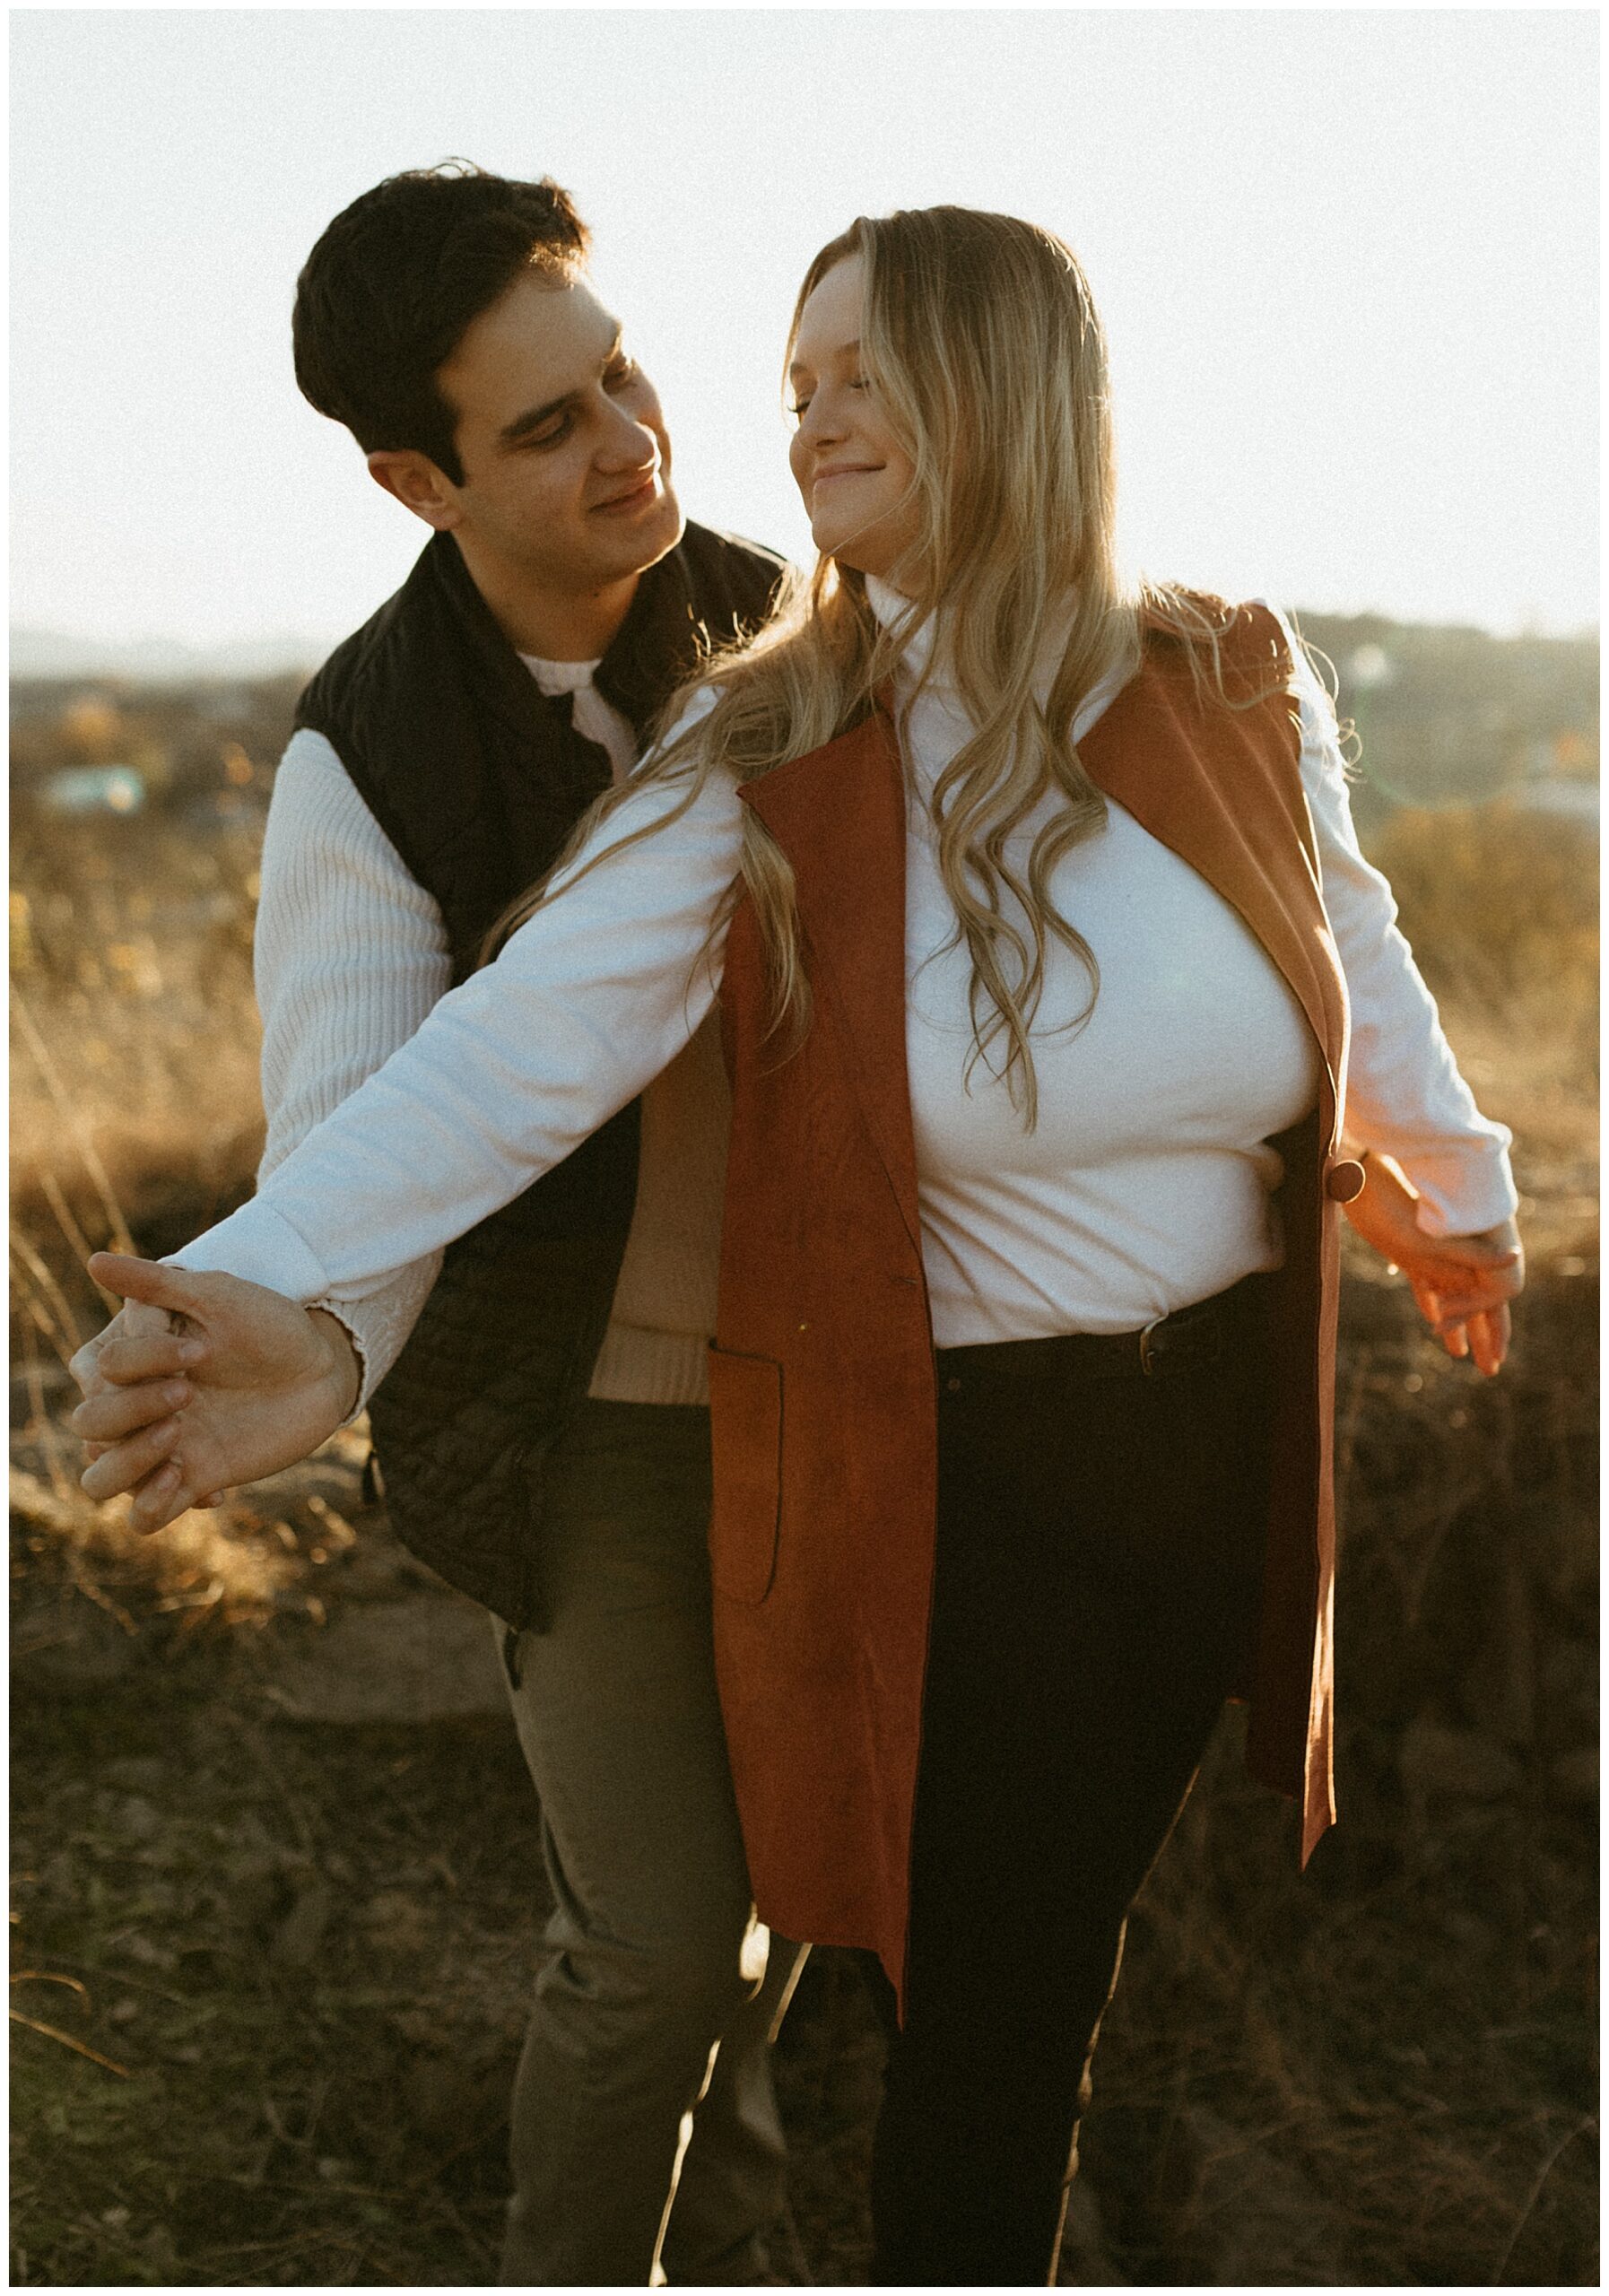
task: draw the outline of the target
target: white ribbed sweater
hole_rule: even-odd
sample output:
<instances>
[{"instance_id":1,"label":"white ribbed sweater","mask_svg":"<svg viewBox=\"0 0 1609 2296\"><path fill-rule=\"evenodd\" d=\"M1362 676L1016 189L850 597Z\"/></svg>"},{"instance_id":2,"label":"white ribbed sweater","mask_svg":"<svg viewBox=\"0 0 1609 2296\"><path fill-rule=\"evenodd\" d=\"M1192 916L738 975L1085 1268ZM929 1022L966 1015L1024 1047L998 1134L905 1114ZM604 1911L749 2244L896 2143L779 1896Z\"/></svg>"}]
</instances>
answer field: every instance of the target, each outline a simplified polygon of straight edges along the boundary
<instances>
[{"instance_id":1,"label":"white ribbed sweater","mask_svg":"<svg viewBox=\"0 0 1609 2296\"><path fill-rule=\"evenodd\" d=\"M452 964L439 909L406 870L324 735L303 730L292 737L276 778L265 843L256 934L256 982L264 1028L262 1083L267 1127L259 1187L302 1139L414 1032L449 986ZM638 1196L604 1339L589 1388L599 1398L660 1404L698 1404L707 1399L706 1348L713 1326L730 1095L713 1015L643 1092ZM436 1277L441 1255L432 1250L367 1294L326 1302L350 1330L363 1361L362 1402L396 1359ZM577 731L606 750L618 781L636 761L633 729L591 683L596 663L558 663L522 656L544 692L570 691Z\"/></svg>"}]
</instances>

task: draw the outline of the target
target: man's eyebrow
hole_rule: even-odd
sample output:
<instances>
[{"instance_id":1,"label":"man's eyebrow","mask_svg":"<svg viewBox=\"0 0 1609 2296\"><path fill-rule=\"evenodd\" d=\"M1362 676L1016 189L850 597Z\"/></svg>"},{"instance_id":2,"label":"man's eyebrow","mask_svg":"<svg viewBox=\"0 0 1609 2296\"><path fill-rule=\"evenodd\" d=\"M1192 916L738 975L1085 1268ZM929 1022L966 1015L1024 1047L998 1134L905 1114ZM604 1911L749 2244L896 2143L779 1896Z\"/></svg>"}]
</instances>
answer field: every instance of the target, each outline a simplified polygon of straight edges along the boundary
<instances>
[{"instance_id":1,"label":"man's eyebrow","mask_svg":"<svg viewBox=\"0 0 1609 2296\"><path fill-rule=\"evenodd\" d=\"M552 417L566 410L579 396L578 392L571 391L532 409L525 411L502 428L499 434L500 444L515 444L530 432L540 427Z\"/></svg>"},{"instance_id":2,"label":"man's eyebrow","mask_svg":"<svg viewBox=\"0 0 1609 2296\"><path fill-rule=\"evenodd\" d=\"M513 445L576 402L581 396L580 389L571 389L536 407L524 411L501 428L499 434L500 444ZM599 362L600 372L618 356L622 346L622 330L617 326L611 342Z\"/></svg>"}]
</instances>

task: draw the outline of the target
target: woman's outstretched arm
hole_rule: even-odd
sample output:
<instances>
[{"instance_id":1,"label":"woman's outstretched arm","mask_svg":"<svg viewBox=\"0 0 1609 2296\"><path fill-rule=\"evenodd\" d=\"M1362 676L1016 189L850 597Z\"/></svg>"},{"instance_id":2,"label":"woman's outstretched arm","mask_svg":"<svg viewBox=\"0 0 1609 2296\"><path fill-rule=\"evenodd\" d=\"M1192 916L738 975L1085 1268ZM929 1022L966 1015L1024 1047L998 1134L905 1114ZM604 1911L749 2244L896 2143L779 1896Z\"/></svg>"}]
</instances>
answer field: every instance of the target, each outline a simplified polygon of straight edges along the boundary
<instances>
[{"instance_id":1,"label":"woman's outstretched arm","mask_svg":"<svg viewBox=\"0 0 1609 2296\"><path fill-rule=\"evenodd\" d=\"M1509 1341L1509 1302L1523 1287L1524 1261L1513 1217L1518 1202L1509 1161L1509 1133L1481 1114L1457 1067L1434 1004L1400 930L1389 885L1362 856L1354 830L1333 705L1303 652L1292 639L1301 730L1301 770L1317 836L1324 897L1347 984L1352 1020L1344 1123L1351 1144L1366 1152L1367 1187L1347 1211L1354 1227L1408 1278L1422 1312L1451 1354L1471 1357L1489 1375L1500 1366Z\"/></svg>"},{"instance_id":2,"label":"woman's outstretched arm","mask_svg":"<svg viewBox=\"0 0 1609 2296\"><path fill-rule=\"evenodd\" d=\"M741 864L741 806L733 782L717 772L683 813L678 783L647 782L612 815L494 962L438 1003L416 1034L280 1164L251 1203L173 1257L187 1270L228 1272L308 1304L358 1294L478 1223L566 1156L669 1065L708 1013L718 987L722 936L715 923ZM642 829L653 832L623 848L621 840Z\"/></svg>"}]
</instances>

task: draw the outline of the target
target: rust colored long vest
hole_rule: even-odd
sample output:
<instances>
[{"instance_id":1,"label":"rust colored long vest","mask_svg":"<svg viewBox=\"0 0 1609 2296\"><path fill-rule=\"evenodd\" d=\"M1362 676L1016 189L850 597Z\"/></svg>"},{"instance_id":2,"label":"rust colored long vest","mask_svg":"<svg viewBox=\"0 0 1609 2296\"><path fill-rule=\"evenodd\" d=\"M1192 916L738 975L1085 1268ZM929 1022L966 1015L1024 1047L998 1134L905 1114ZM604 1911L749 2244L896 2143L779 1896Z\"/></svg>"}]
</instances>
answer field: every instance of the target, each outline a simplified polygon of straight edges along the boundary
<instances>
[{"instance_id":1,"label":"rust colored long vest","mask_svg":"<svg viewBox=\"0 0 1609 2296\"><path fill-rule=\"evenodd\" d=\"M761 1918L794 1938L874 1948L898 1987L904 1969L909 1848L934 1556L936 1463L934 1352L923 1269L905 1044L905 782L892 730L882 715L745 787L743 793L792 863L814 1003L809 1033L790 1057L769 1037L765 951L746 900L731 925L721 997L735 1104L716 1341L709 1361L716 1497L711 1537L718 1679L752 1884ZM1362 1175L1335 1152L1347 1027L1344 980L1324 910L1279 627L1259 608L1240 609L1225 646L1227 679L1267 698L1237 709L1199 691L1178 643L1149 632L1142 666L1079 746L1090 777L1235 907L1291 986L1324 1057L1318 1109L1281 1138L1285 1266L1274 1283L1280 1389L1264 1608L1249 1700L1248 1765L1255 1776L1301 1803L1303 1857L1334 1818L1331 1767L1333 1518L1331 1447L1338 1261L1335 1202L1354 1193Z\"/></svg>"}]
</instances>

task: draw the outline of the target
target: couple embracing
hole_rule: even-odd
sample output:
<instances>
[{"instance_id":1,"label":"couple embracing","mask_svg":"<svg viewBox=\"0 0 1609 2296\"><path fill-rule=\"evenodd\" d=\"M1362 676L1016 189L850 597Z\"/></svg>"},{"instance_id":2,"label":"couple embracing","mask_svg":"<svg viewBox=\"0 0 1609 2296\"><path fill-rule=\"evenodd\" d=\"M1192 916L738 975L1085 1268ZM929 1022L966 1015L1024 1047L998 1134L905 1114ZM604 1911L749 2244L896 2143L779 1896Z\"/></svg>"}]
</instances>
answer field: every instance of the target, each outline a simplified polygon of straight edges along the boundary
<instances>
[{"instance_id":1,"label":"couple embracing","mask_svg":"<svg viewBox=\"0 0 1609 2296\"><path fill-rule=\"evenodd\" d=\"M1183 1801L1225 1698L1248 1700L1250 1767L1299 1805L1304 1853L1331 1821L1332 1413L1339 1210L1405 1272L1442 1344L1495 1372L1521 1272L1505 1131L1478 1115L1352 826L1329 699L1276 613L1118 577L1105 344L1078 263L1047 230L954 206L858 220L810 265L787 344L793 464L820 557L807 579L757 547L682 522L660 405L587 279L587 230L557 187L443 169L389 179L335 219L301 274L294 329L301 388L355 435L375 478L435 531L408 581L309 685L274 794L257 938L268 1142L257 1197L163 1267L102 1256L95 1271L130 1303L78 1361L92 1493L128 1491L144 1528L291 1460L367 1406L396 1526L422 1556L492 1613L542 1813L553 1906L514 2105L509 2284L717 2283L774 2277L785 2168L765 2050L808 1943L861 1949L890 2040L873 2168L874 2279L886 2285L1040 2284L1051 2278L1080 2100L1129 1904Z\"/></svg>"}]
</instances>

